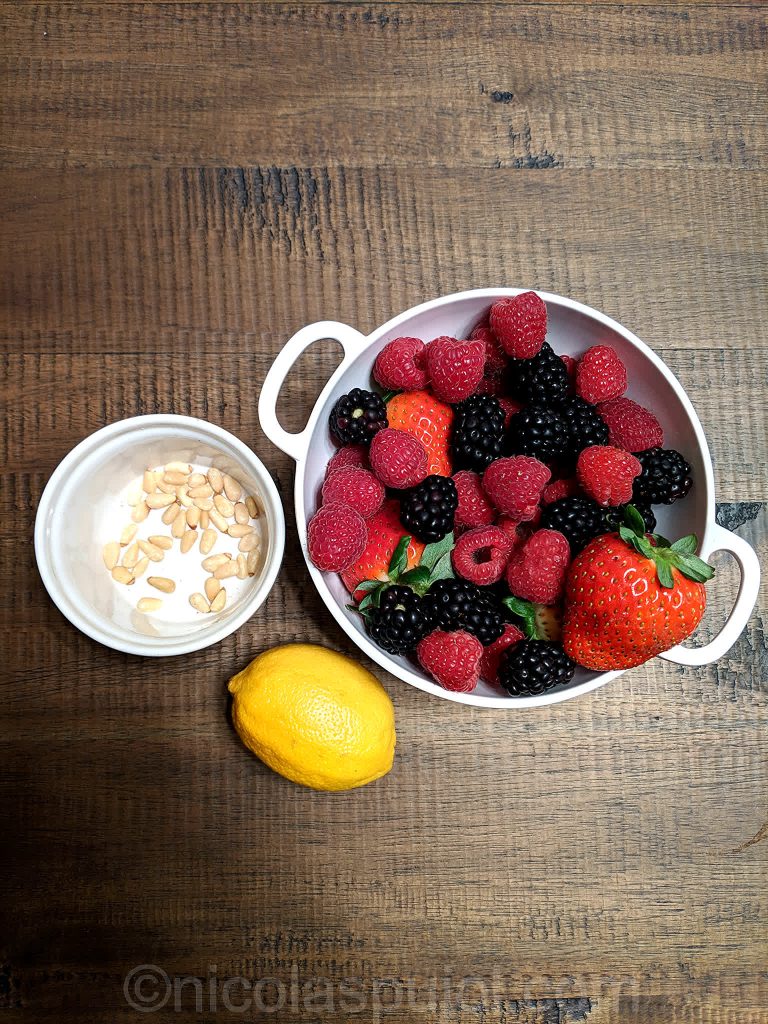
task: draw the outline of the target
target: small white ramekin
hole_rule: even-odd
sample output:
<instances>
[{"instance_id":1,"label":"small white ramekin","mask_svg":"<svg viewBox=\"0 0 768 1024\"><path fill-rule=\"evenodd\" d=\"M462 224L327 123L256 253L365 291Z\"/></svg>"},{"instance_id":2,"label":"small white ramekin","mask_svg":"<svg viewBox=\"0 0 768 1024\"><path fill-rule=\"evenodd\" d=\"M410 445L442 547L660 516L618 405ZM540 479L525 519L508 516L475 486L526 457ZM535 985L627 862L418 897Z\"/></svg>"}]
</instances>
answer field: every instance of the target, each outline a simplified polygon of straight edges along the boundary
<instances>
[{"instance_id":1,"label":"small white ramekin","mask_svg":"<svg viewBox=\"0 0 768 1024\"><path fill-rule=\"evenodd\" d=\"M197 418L165 414L128 418L100 429L77 445L58 465L45 488L36 515L34 542L38 568L47 591L62 613L86 635L115 650L146 656L179 655L206 648L234 632L254 614L272 589L283 558L285 531L283 508L272 477L260 459L246 445L224 429ZM264 510L264 545L260 572L250 580L230 607L215 615L206 615L182 624L155 622L152 617L128 614L126 602L119 600L113 580L105 570L102 555L103 544L114 537L114 497L147 468L178 459L205 466L213 465L239 480L246 489L259 498Z\"/></svg>"},{"instance_id":2,"label":"small white ramekin","mask_svg":"<svg viewBox=\"0 0 768 1024\"><path fill-rule=\"evenodd\" d=\"M368 638L359 615L348 610L349 597L338 575L319 571L309 560L306 544L306 523L318 506L326 464L335 450L328 431L328 416L335 401L353 387L371 388L371 373L375 357L391 338L414 335L427 341L442 334L465 339L497 298L522 292L519 288L489 288L443 296L402 312L366 337L352 327L335 322L320 322L303 328L287 342L268 372L258 401L261 427L272 442L296 461L294 496L297 527L309 574L323 601L343 630L369 657L398 678L437 697L475 706L504 709L549 705L587 693L620 675L619 671L599 673L578 669L571 683L538 696L510 698L482 680L471 694L446 691L405 657L391 657ZM695 531L700 541L699 554L704 558L719 550L730 552L739 564L741 579L735 604L720 634L700 649L678 645L660 656L682 665L703 665L719 659L732 646L746 624L757 597L760 577L758 558L747 542L716 524L713 469L702 426L685 391L664 362L633 333L601 312L566 297L539 291L548 308L548 339L557 353L578 356L593 344L613 345L627 366L630 381L629 396L653 409L663 425L667 446L679 449L693 466L694 486L686 500L657 510L660 532L673 538ZM304 430L295 435L285 431L277 419L276 404L284 378L303 351L319 339L335 339L344 347L343 359L318 398Z\"/></svg>"}]
</instances>

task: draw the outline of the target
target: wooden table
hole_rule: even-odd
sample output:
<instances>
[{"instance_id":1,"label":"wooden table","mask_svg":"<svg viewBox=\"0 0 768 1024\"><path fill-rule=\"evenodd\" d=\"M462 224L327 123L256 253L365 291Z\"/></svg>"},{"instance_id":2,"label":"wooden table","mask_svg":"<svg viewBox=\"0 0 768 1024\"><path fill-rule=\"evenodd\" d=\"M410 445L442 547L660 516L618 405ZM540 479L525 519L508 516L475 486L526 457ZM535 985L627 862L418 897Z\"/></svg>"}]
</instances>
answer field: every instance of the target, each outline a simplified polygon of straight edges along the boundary
<instances>
[{"instance_id":1,"label":"wooden table","mask_svg":"<svg viewBox=\"0 0 768 1024\"><path fill-rule=\"evenodd\" d=\"M309 585L292 528L291 467L259 434L255 400L271 359L294 330L315 319L338 318L366 331L426 297L477 286L523 284L577 297L628 324L662 355L690 393L713 447L722 519L766 553L766 236L766 7L722 4L220 3L2 3L0 161L2 389L2 715L3 927L0 933L0 1001L7 1023L141 1020L135 1006L171 993L155 1020L259 1019L259 1000L279 1021L686 1022L762 1024L768 1021L768 831L766 750L768 656L763 603L729 656L705 670L683 670L657 660L583 699L534 713L486 713L435 700L384 677L397 709L399 748L392 775L362 791L332 796L303 790L272 774L242 748L228 723L224 681L262 648L296 638L352 651ZM265 609L215 649L173 661L148 661L107 651L73 630L50 603L36 573L30 537L38 497L55 464L85 434L123 417L160 410L206 417L250 442L272 467L285 499L289 533L285 567ZM337 354L321 344L307 356L285 390L284 422L298 428ZM163 973L154 982L125 976L145 963ZM724 608L734 580L725 570L717 593Z\"/></svg>"}]
</instances>

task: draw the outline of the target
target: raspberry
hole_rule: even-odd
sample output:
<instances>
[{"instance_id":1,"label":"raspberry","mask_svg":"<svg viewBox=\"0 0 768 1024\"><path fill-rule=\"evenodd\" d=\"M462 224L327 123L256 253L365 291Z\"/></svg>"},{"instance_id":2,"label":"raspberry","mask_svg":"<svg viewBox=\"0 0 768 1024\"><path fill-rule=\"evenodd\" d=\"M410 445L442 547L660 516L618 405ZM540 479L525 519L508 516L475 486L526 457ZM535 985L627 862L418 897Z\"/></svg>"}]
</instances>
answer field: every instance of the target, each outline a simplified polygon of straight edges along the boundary
<instances>
[{"instance_id":1,"label":"raspberry","mask_svg":"<svg viewBox=\"0 0 768 1024\"><path fill-rule=\"evenodd\" d=\"M632 452L643 451L653 447L663 447L664 439L663 431L658 421L652 412L627 397L619 397L599 405L597 411L608 427L610 445Z\"/></svg>"},{"instance_id":2,"label":"raspberry","mask_svg":"<svg viewBox=\"0 0 768 1024\"><path fill-rule=\"evenodd\" d=\"M576 391L579 396L592 404L598 404L621 396L627 388L627 374L623 363L615 351L610 346L598 345L588 349L581 358L578 364L576 376Z\"/></svg>"},{"instance_id":3,"label":"raspberry","mask_svg":"<svg viewBox=\"0 0 768 1024\"><path fill-rule=\"evenodd\" d=\"M537 511L542 490L550 478L550 470L535 458L523 456L498 459L487 468L483 476L483 488L497 508L519 522L533 519Z\"/></svg>"},{"instance_id":4,"label":"raspberry","mask_svg":"<svg viewBox=\"0 0 768 1024\"><path fill-rule=\"evenodd\" d=\"M534 292L530 291L514 297L501 299L494 303L490 312L490 326L507 354L518 359L530 359L540 351L546 335L547 323L547 314L545 302Z\"/></svg>"},{"instance_id":5,"label":"raspberry","mask_svg":"<svg viewBox=\"0 0 768 1024\"><path fill-rule=\"evenodd\" d=\"M460 402L473 394L482 380L485 361L485 345L479 340L460 341L446 336L440 336L429 343L426 353L426 365L431 384L431 390L437 398L450 403Z\"/></svg>"},{"instance_id":6,"label":"raspberry","mask_svg":"<svg viewBox=\"0 0 768 1024\"><path fill-rule=\"evenodd\" d=\"M322 489L322 496L324 504L336 502L352 507L365 519L371 518L380 509L385 497L385 488L370 470L352 466L336 470L324 483Z\"/></svg>"},{"instance_id":7,"label":"raspberry","mask_svg":"<svg viewBox=\"0 0 768 1024\"><path fill-rule=\"evenodd\" d=\"M602 506L618 505L632 501L633 481L642 471L642 465L634 455L613 446L592 446L583 450L579 455L577 463L577 476L584 492Z\"/></svg>"},{"instance_id":8,"label":"raspberry","mask_svg":"<svg viewBox=\"0 0 768 1024\"><path fill-rule=\"evenodd\" d=\"M474 528L463 534L457 542L452 553L452 561L455 572L460 576L480 586L491 585L501 579L513 546L511 539L504 530L494 526Z\"/></svg>"},{"instance_id":9,"label":"raspberry","mask_svg":"<svg viewBox=\"0 0 768 1024\"><path fill-rule=\"evenodd\" d=\"M569 542L562 534L555 530L540 529L520 548L514 552L509 562L506 575L507 583L512 594L525 600L548 605L557 603L563 594L567 569L571 559Z\"/></svg>"},{"instance_id":10,"label":"raspberry","mask_svg":"<svg viewBox=\"0 0 768 1024\"><path fill-rule=\"evenodd\" d=\"M530 522L522 524L510 517L502 515L498 519L495 525L506 533L510 541L512 546L511 550L514 551L523 544L530 534Z\"/></svg>"},{"instance_id":11,"label":"raspberry","mask_svg":"<svg viewBox=\"0 0 768 1024\"><path fill-rule=\"evenodd\" d=\"M372 377L384 388L390 390L420 390L428 384L425 357L427 348L421 339L409 337L399 337L387 343L375 360Z\"/></svg>"},{"instance_id":12,"label":"raspberry","mask_svg":"<svg viewBox=\"0 0 768 1024\"><path fill-rule=\"evenodd\" d=\"M308 550L313 564L321 570L339 572L347 568L361 556L366 547L368 535L365 521L359 512L347 505L337 502L331 502L322 506L309 521L307 533Z\"/></svg>"},{"instance_id":13,"label":"raspberry","mask_svg":"<svg viewBox=\"0 0 768 1024\"><path fill-rule=\"evenodd\" d=\"M514 400L504 396L497 395L497 400L502 408L505 417L504 424L506 430L509 427L512 417L522 409L522 405Z\"/></svg>"},{"instance_id":14,"label":"raspberry","mask_svg":"<svg viewBox=\"0 0 768 1024\"><path fill-rule=\"evenodd\" d=\"M391 428L385 428L374 436L370 449L370 460L372 469L381 482L388 487L399 489L414 487L425 479L428 473L428 455L426 449L419 439L408 432Z\"/></svg>"},{"instance_id":15,"label":"raspberry","mask_svg":"<svg viewBox=\"0 0 768 1024\"><path fill-rule=\"evenodd\" d=\"M495 397L500 398L506 390L506 385L504 379L498 376L484 376L473 395L492 395Z\"/></svg>"},{"instance_id":16,"label":"raspberry","mask_svg":"<svg viewBox=\"0 0 768 1024\"><path fill-rule=\"evenodd\" d=\"M464 630L448 632L441 630L435 630L419 642L416 649L418 658L423 668L433 676L445 689L457 692L471 692L478 682L480 658L483 652L483 647L479 640Z\"/></svg>"},{"instance_id":17,"label":"raspberry","mask_svg":"<svg viewBox=\"0 0 768 1024\"><path fill-rule=\"evenodd\" d=\"M564 354L559 356L565 365L568 376L570 387L573 388L575 384L578 361L574 357Z\"/></svg>"},{"instance_id":18,"label":"raspberry","mask_svg":"<svg viewBox=\"0 0 768 1024\"><path fill-rule=\"evenodd\" d=\"M455 527L474 527L490 525L496 517L496 513L483 489L480 476L472 471L463 470L455 474L453 478L456 487L458 498L458 506L455 516L454 523Z\"/></svg>"},{"instance_id":19,"label":"raspberry","mask_svg":"<svg viewBox=\"0 0 768 1024\"><path fill-rule=\"evenodd\" d=\"M369 469L368 450L362 445L351 445L339 449L328 462L325 475L326 479L335 472L341 468L353 466L366 469Z\"/></svg>"},{"instance_id":20,"label":"raspberry","mask_svg":"<svg viewBox=\"0 0 768 1024\"><path fill-rule=\"evenodd\" d=\"M470 340L481 340L485 346L486 357L484 373L488 377L497 377L505 371L508 362L507 357L499 342L489 327L484 325L476 327L470 335Z\"/></svg>"},{"instance_id":21,"label":"raspberry","mask_svg":"<svg viewBox=\"0 0 768 1024\"><path fill-rule=\"evenodd\" d=\"M524 639L522 631L512 624L506 624L502 635L490 645L484 648L480 664L480 673L483 678L492 683L498 683L498 670L502 655L506 650Z\"/></svg>"},{"instance_id":22,"label":"raspberry","mask_svg":"<svg viewBox=\"0 0 768 1024\"><path fill-rule=\"evenodd\" d=\"M563 498L577 496L580 492L578 481L574 478L555 480L546 485L542 493L542 503L545 507Z\"/></svg>"}]
</instances>

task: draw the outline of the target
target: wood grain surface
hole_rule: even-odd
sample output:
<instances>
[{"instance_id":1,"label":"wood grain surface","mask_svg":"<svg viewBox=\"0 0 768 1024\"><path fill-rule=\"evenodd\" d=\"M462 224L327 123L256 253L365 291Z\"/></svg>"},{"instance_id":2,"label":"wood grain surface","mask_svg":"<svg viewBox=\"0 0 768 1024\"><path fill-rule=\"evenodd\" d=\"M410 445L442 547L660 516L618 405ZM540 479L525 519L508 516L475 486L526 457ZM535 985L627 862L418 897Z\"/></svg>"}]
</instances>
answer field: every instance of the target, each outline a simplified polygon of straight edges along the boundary
<instances>
[{"instance_id":1,"label":"wood grain surface","mask_svg":"<svg viewBox=\"0 0 768 1024\"><path fill-rule=\"evenodd\" d=\"M483 712L432 699L379 672L396 705L399 750L389 777L354 794L313 794L274 776L242 748L228 721L225 681L255 654L276 642L301 638L355 654L312 589L293 532L291 465L259 433L255 404L265 372L287 337L310 320L338 318L366 331L423 298L474 286L526 285L572 295L623 321L661 354L688 390L706 429L715 462L720 520L767 554L768 255L766 90L768 10L761 4L492 4L0 3L0 542L2 897L0 904L0 1002L4 1021L64 1022L261 1020L638 1024L768 1024L768 655L764 596L741 639L721 662L696 671L656 661L579 700L525 715ZM158 411L190 413L223 425L257 449L273 471L285 503L289 534L284 570L266 606L240 631L212 649L180 659L149 661L105 650L74 630L50 603L35 570L30 536L39 495L55 464L87 433L123 416ZM307 353L283 391L283 423L299 428L338 355L329 343ZM718 629L737 585L734 570L723 558L708 629ZM125 980L141 964L164 972L152 980Z\"/></svg>"}]
</instances>

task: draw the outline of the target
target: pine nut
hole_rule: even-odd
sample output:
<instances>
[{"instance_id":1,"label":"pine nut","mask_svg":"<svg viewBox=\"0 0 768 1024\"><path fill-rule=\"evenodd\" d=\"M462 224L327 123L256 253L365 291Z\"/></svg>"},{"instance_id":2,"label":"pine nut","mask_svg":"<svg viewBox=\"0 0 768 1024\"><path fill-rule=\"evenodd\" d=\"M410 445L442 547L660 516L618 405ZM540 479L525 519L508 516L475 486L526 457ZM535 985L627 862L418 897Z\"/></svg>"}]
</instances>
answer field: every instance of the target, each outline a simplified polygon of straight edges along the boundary
<instances>
[{"instance_id":1,"label":"pine nut","mask_svg":"<svg viewBox=\"0 0 768 1024\"><path fill-rule=\"evenodd\" d=\"M226 590L222 588L210 604L210 611L216 613L222 610L226 603Z\"/></svg>"},{"instance_id":2,"label":"pine nut","mask_svg":"<svg viewBox=\"0 0 768 1024\"><path fill-rule=\"evenodd\" d=\"M208 530L210 522L209 513L206 509L200 509L200 518L199 525L202 530Z\"/></svg>"},{"instance_id":3,"label":"pine nut","mask_svg":"<svg viewBox=\"0 0 768 1024\"><path fill-rule=\"evenodd\" d=\"M122 564L129 569L133 569L139 561L140 553L138 542L133 542L126 550L123 555Z\"/></svg>"},{"instance_id":4,"label":"pine nut","mask_svg":"<svg viewBox=\"0 0 768 1024\"><path fill-rule=\"evenodd\" d=\"M172 494L176 499L176 491L178 485L171 484L161 480L157 485L157 490L159 493Z\"/></svg>"},{"instance_id":5,"label":"pine nut","mask_svg":"<svg viewBox=\"0 0 768 1024\"><path fill-rule=\"evenodd\" d=\"M191 474L188 480L188 487L195 487L200 486L206 483L207 479L205 475L198 472L196 472Z\"/></svg>"},{"instance_id":6,"label":"pine nut","mask_svg":"<svg viewBox=\"0 0 768 1024\"><path fill-rule=\"evenodd\" d=\"M202 510L210 512L213 508L213 500L210 497L206 498L202 498L192 499L195 506Z\"/></svg>"},{"instance_id":7,"label":"pine nut","mask_svg":"<svg viewBox=\"0 0 768 1024\"><path fill-rule=\"evenodd\" d=\"M187 484L189 478L187 474L177 470L165 471L163 478L164 483L175 487L180 485Z\"/></svg>"},{"instance_id":8,"label":"pine nut","mask_svg":"<svg viewBox=\"0 0 768 1024\"><path fill-rule=\"evenodd\" d=\"M148 494L155 492L157 484L158 476L153 470L146 470L143 475L142 485L144 491Z\"/></svg>"},{"instance_id":9,"label":"pine nut","mask_svg":"<svg viewBox=\"0 0 768 1024\"><path fill-rule=\"evenodd\" d=\"M157 611L162 607L163 602L161 598L144 597L139 600L137 604L137 611L146 613Z\"/></svg>"},{"instance_id":10,"label":"pine nut","mask_svg":"<svg viewBox=\"0 0 768 1024\"><path fill-rule=\"evenodd\" d=\"M218 580L211 576L206 579L204 586L206 596L208 600L212 602L221 589L221 584Z\"/></svg>"},{"instance_id":11,"label":"pine nut","mask_svg":"<svg viewBox=\"0 0 768 1024\"><path fill-rule=\"evenodd\" d=\"M255 576L258 568L259 554L259 549L255 549L247 554L247 567L249 576Z\"/></svg>"},{"instance_id":12,"label":"pine nut","mask_svg":"<svg viewBox=\"0 0 768 1024\"><path fill-rule=\"evenodd\" d=\"M181 505L187 508L193 507L194 503L194 499L189 495L187 485L182 485L176 489L177 499Z\"/></svg>"},{"instance_id":13,"label":"pine nut","mask_svg":"<svg viewBox=\"0 0 768 1024\"><path fill-rule=\"evenodd\" d=\"M153 587L165 593L172 593L176 590L176 585L174 581L168 578L164 577L151 576L147 578L147 583Z\"/></svg>"},{"instance_id":14,"label":"pine nut","mask_svg":"<svg viewBox=\"0 0 768 1024\"><path fill-rule=\"evenodd\" d=\"M181 511L174 520L171 529L172 536L178 539L182 538L187 529L186 516Z\"/></svg>"},{"instance_id":15,"label":"pine nut","mask_svg":"<svg viewBox=\"0 0 768 1024\"><path fill-rule=\"evenodd\" d=\"M242 580L247 578L247 563L245 554L240 553L237 557L236 563L237 567L237 577Z\"/></svg>"},{"instance_id":16,"label":"pine nut","mask_svg":"<svg viewBox=\"0 0 768 1024\"><path fill-rule=\"evenodd\" d=\"M245 502L250 518L256 519L259 515L259 509L256 500L250 495L245 497Z\"/></svg>"},{"instance_id":17,"label":"pine nut","mask_svg":"<svg viewBox=\"0 0 768 1024\"><path fill-rule=\"evenodd\" d=\"M156 509L165 508L171 505L175 502L175 493L164 493L160 492L147 495L145 502L146 506L150 509Z\"/></svg>"},{"instance_id":18,"label":"pine nut","mask_svg":"<svg viewBox=\"0 0 768 1024\"><path fill-rule=\"evenodd\" d=\"M199 523L201 514L201 510L195 506L194 506L186 510L186 521L188 526L192 529L196 529Z\"/></svg>"},{"instance_id":19,"label":"pine nut","mask_svg":"<svg viewBox=\"0 0 768 1024\"><path fill-rule=\"evenodd\" d=\"M207 478L212 488L215 493L221 493L224 487L224 481L221 472L215 467L211 467L208 471Z\"/></svg>"},{"instance_id":20,"label":"pine nut","mask_svg":"<svg viewBox=\"0 0 768 1024\"><path fill-rule=\"evenodd\" d=\"M188 529L181 538L180 547L181 552L185 554L191 550L197 539L197 532L191 529Z\"/></svg>"},{"instance_id":21,"label":"pine nut","mask_svg":"<svg viewBox=\"0 0 768 1024\"><path fill-rule=\"evenodd\" d=\"M222 580L236 575L238 571L237 562L230 559L225 563L216 568L213 574L216 579Z\"/></svg>"},{"instance_id":22,"label":"pine nut","mask_svg":"<svg viewBox=\"0 0 768 1024\"><path fill-rule=\"evenodd\" d=\"M229 525L228 521L214 508L210 510L209 515L210 522L222 533L227 533Z\"/></svg>"},{"instance_id":23,"label":"pine nut","mask_svg":"<svg viewBox=\"0 0 768 1024\"><path fill-rule=\"evenodd\" d=\"M201 564L203 569L207 572L212 572L224 564L231 560L230 554L226 553L217 553L219 554L211 555L204 559Z\"/></svg>"},{"instance_id":24,"label":"pine nut","mask_svg":"<svg viewBox=\"0 0 768 1024\"><path fill-rule=\"evenodd\" d=\"M194 593L189 597L189 602L192 607L199 612L207 613L211 610L208 602L202 594L198 593Z\"/></svg>"},{"instance_id":25,"label":"pine nut","mask_svg":"<svg viewBox=\"0 0 768 1024\"><path fill-rule=\"evenodd\" d=\"M141 501L140 503L136 504L132 511L131 518L134 523L139 523L144 521L148 517L150 510L145 501Z\"/></svg>"},{"instance_id":26,"label":"pine nut","mask_svg":"<svg viewBox=\"0 0 768 1024\"><path fill-rule=\"evenodd\" d=\"M139 482L135 482L128 490L126 497L127 504L133 508L143 501L143 491Z\"/></svg>"},{"instance_id":27,"label":"pine nut","mask_svg":"<svg viewBox=\"0 0 768 1024\"><path fill-rule=\"evenodd\" d=\"M151 535L148 540L157 547L162 549L169 550L172 548L172 540L165 535Z\"/></svg>"},{"instance_id":28,"label":"pine nut","mask_svg":"<svg viewBox=\"0 0 768 1024\"><path fill-rule=\"evenodd\" d=\"M223 478L224 484L224 491L227 497L230 501L235 502L239 499L242 492L241 485L231 476L225 474Z\"/></svg>"},{"instance_id":29,"label":"pine nut","mask_svg":"<svg viewBox=\"0 0 768 1024\"><path fill-rule=\"evenodd\" d=\"M253 532L253 528L247 525L236 523L229 525L227 532L232 538L242 538Z\"/></svg>"},{"instance_id":30,"label":"pine nut","mask_svg":"<svg viewBox=\"0 0 768 1024\"><path fill-rule=\"evenodd\" d=\"M228 518L233 516L234 512L234 506L223 494L216 494L213 499L215 507L221 515Z\"/></svg>"},{"instance_id":31,"label":"pine nut","mask_svg":"<svg viewBox=\"0 0 768 1024\"><path fill-rule=\"evenodd\" d=\"M192 472L192 468L189 464L179 461L173 461L166 464L164 468L165 472L180 472L188 476Z\"/></svg>"},{"instance_id":32,"label":"pine nut","mask_svg":"<svg viewBox=\"0 0 768 1024\"><path fill-rule=\"evenodd\" d=\"M256 549L260 546L259 536L253 530L250 533L242 537L239 542L238 550L242 552L250 552Z\"/></svg>"},{"instance_id":33,"label":"pine nut","mask_svg":"<svg viewBox=\"0 0 768 1024\"><path fill-rule=\"evenodd\" d=\"M207 555L215 545L217 538L216 532L210 529L207 529L202 532L200 539L200 552Z\"/></svg>"},{"instance_id":34,"label":"pine nut","mask_svg":"<svg viewBox=\"0 0 768 1024\"><path fill-rule=\"evenodd\" d=\"M120 543L112 541L105 544L102 550L102 556L106 568L110 571L115 567L118 561L120 552Z\"/></svg>"},{"instance_id":35,"label":"pine nut","mask_svg":"<svg viewBox=\"0 0 768 1024\"><path fill-rule=\"evenodd\" d=\"M162 560L164 556L164 551L148 541L139 540L138 545L141 551L153 562L158 562Z\"/></svg>"},{"instance_id":36,"label":"pine nut","mask_svg":"<svg viewBox=\"0 0 768 1024\"><path fill-rule=\"evenodd\" d=\"M189 494L193 499L200 498L211 498L214 492L207 480L204 484L189 489Z\"/></svg>"},{"instance_id":37,"label":"pine nut","mask_svg":"<svg viewBox=\"0 0 768 1024\"><path fill-rule=\"evenodd\" d=\"M128 545L133 540L138 529L137 524L129 524L122 530L120 538L120 546L123 547Z\"/></svg>"},{"instance_id":38,"label":"pine nut","mask_svg":"<svg viewBox=\"0 0 768 1024\"><path fill-rule=\"evenodd\" d=\"M149 565L149 559L145 556L140 559L132 571L133 571L134 578L138 578L142 576L147 569Z\"/></svg>"},{"instance_id":39,"label":"pine nut","mask_svg":"<svg viewBox=\"0 0 768 1024\"><path fill-rule=\"evenodd\" d=\"M247 524L250 518L250 515L246 504L242 502L237 502L233 510L235 521L240 524Z\"/></svg>"},{"instance_id":40,"label":"pine nut","mask_svg":"<svg viewBox=\"0 0 768 1024\"><path fill-rule=\"evenodd\" d=\"M179 506L174 503L168 506L161 517L164 524L169 525L173 523L180 511Z\"/></svg>"},{"instance_id":41,"label":"pine nut","mask_svg":"<svg viewBox=\"0 0 768 1024\"><path fill-rule=\"evenodd\" d=\"M128 568L117 565L111 571L111 575L115 581L121 584L130 585L135 582L135 578Z\"/></svg>"}]
</instances>

